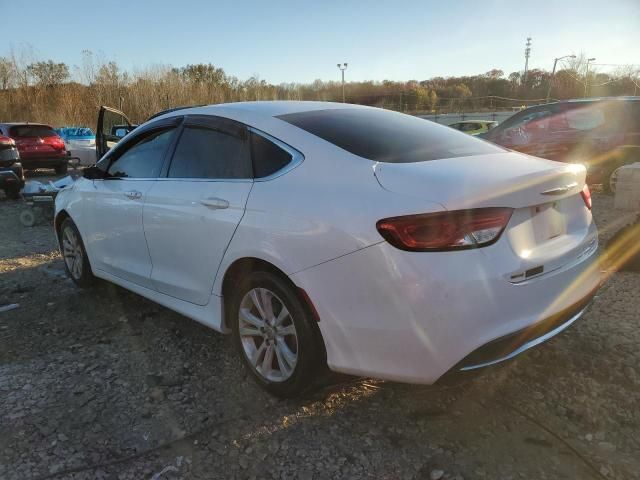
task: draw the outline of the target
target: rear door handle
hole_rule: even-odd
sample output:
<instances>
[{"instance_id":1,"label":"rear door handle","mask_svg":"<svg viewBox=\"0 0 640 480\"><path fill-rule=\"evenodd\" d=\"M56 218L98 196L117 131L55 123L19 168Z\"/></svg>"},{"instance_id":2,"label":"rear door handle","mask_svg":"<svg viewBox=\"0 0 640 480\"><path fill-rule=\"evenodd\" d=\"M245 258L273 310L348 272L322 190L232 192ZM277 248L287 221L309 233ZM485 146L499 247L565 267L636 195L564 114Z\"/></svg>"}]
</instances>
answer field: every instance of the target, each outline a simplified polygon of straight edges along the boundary
<instances>
[{"instance_id":1,"label":"rear door handle","mask_svg":"<svg viewBox=\"0 0 640 480\"><path fill-rule=\"evenodd\" d=\"M127 191L129 192L125 192L125 196L130 199L133 200L139 199L142 197L142 193L138 191Z\"/></svg>"},{"instance_id":2,"label":"rear door handle","mask_svg":"<svg viewBox=\"0 0 640 480\"><path fill-rule=\"evenodd\" d=\"M208 208L213 209L225 209L229 207L229 201L216 197L210 197L201 200L200 203Z\"/></svg>"}]
</instances>

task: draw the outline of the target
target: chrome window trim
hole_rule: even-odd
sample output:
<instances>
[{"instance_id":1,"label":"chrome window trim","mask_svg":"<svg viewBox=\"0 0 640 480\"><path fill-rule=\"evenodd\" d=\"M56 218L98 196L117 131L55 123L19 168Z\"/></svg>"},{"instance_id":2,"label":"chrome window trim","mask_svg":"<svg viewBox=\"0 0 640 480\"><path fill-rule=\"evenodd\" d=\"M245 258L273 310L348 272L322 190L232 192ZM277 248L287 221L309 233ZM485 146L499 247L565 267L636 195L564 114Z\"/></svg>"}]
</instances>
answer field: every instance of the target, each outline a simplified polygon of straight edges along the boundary
<instances>
[{"instance_id":1,"label":"chrome window trim","mask_svg":"<svg viewBox=\"0 0 640 480\"><path fill-rule=\"evenodd\" d=\"M113 178L95 179L92 181L176 181L187 182L185 181L194 182L221 182L244 183L253 183L252 179L237 179L233 178L227 179L183 178L156 177L158 178L143 178L121 177L111 177Z\"/></svg>"},{"instance_id":2,"label":"chrome window trim","mask_svg":"<svg viewBox=\"0 0 640 480\"><path fill-rule=\"evenodd\" d=\"M146 178L131 178L127 177L119 178L106 178L101 180L110 181L116 180L129 181L178 181L201 182L217 182L244 183L263 182L272 180L286 174L300 165L305 159L303 154L289 145L267 133L253 127L247 126L248 131L257 134L270 141L291 155L291 161L283 167L275 172L267 176L259 178L175 178L168 177Z\"/></svg>"},{"instance_id":3,"label":"chrome window trim","mask_svg":"<svg viewBox=\"0 0 640 480\"><path fill-rule=\"evenodd\" d=\"M267 176L258 178L254 178L254 182L263 182L272 180L286 174L300 165L305 159L304 155L300 152L287 144L267 133L252 127L248 127L249 131L258 135L270 141L291 155L292 158L290 162L280 169L273 173Z\"/></svg>"}]
</instances>

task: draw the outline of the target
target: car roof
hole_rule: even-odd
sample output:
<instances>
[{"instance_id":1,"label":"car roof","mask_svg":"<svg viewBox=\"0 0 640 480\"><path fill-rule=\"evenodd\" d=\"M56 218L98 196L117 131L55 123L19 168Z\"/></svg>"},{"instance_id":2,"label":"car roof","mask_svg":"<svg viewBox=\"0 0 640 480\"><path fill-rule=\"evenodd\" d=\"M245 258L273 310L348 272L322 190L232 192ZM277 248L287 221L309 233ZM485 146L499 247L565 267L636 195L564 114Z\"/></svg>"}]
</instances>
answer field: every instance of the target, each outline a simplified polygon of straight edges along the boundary
<instances>
[{"instance_id":1,"label":"car roof","mask_svg":"<svg viewBox=\"0 0 640 480\"><path fill-rule=\"evenodd\" d=\"M640 96L611 96L609 97L603 97L581 98L573 99L561 100L554 102L549 102L554 104L575 103L585 103L605 101L640 101Z\"/></svg>"},{"instance_id":2,"label":"car roof","mask_svg":"<svg viewBox=\"0 0 640 480\"><path fill-rule=\"evenodd\" d=\"M309 101L253 101L251 102L238 102L189 107L182 107L153 115L150 119L188 114L213 115L218 115L227 116L230 114L237 114L244 115L249 114L254 117L276 117L282 115L312 111L334 109L373 108L359 105L331 102Z\"/></svg>"},{"instance_id":3,"label":"car roof","mask_svg":"<svg viewBox=\"0 0 640 480\"><path fill-rule=\"evenodd\" d=\"M28 122L8 122L6 123L0 123L0 125L8 127L17 126L43 126L47 127L52 128L51 125L42 123Z\"/></svg>"}]
</instances>

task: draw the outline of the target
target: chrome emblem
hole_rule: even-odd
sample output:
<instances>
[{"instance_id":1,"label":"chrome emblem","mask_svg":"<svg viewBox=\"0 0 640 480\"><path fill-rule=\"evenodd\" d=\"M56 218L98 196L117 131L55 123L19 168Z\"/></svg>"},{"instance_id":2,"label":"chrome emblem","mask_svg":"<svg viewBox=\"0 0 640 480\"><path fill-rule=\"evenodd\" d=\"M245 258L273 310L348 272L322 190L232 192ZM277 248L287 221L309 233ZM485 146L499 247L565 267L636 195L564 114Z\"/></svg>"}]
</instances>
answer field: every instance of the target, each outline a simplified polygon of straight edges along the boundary
<instances>
[{"instance_id":1,"label":"chrome emblem","mask_svg":"<svg viewBox=\"0 0 640 480\"><path fill-rule=\"evenodd\" d=\"M554 188L541 192L542 195L561 195L568 192L573 189L579 186L577 182L574 182L563 186Z\"/></svg>"}]
</instances>

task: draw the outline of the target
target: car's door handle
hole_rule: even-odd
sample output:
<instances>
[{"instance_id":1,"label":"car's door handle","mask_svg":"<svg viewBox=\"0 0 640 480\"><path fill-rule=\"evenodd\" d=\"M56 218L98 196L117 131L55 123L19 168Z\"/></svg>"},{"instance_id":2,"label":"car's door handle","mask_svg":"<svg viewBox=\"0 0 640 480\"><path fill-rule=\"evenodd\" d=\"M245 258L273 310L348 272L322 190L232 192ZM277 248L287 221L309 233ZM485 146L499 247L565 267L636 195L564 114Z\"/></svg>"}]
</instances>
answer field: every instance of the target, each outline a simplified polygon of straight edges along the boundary
<instances>
[{"instance_id":1,"label":"car's door handle","mask_svg":"<svg viewBox=\"0 0 640 480\"><path fill-rule=\"evenodd\" d=\"M201 200L200 203L208 208L213 209L225 209L229 207L229 201L216 197L209 197Z\"/></svg>"},{"instance_id":2,"label":"car's door handle","mask_svg":"<svg viewBox=\"0 0 640 480\"><path fill-rule=\"evenodd\" d=\"M129 192L125 192L125 196L130 199L133 200L139 199L142 197L142 193L138 191L127 191Z\"/></svg>"}]
</instances>

